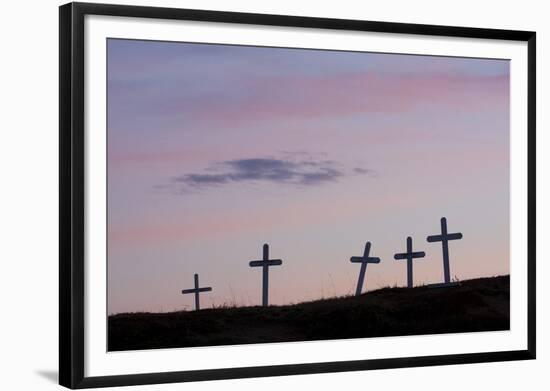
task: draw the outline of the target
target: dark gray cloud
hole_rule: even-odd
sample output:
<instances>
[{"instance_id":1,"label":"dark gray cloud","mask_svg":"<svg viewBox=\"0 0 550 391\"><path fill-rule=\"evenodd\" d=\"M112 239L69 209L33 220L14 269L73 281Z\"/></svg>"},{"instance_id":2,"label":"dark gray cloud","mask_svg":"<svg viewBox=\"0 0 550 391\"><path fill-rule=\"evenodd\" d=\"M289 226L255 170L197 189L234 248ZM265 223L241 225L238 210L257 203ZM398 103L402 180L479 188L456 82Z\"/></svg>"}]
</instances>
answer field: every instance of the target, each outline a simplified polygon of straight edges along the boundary
<instances>
[{"instance_id":1,"label":"dark gray cloud","mask_svg":"<svg viewBox=\"0 0 550 391\"><path fill-rule=\"evenodd\" d=\"M195 188L222 185L230 183L251 182L264 181L282 184L317 185L335 181L344 175L335 162L328 160L316 161L312 160L296 161L271 158L250 158L220 162L206 168L202 173L190 173L173 178L173 183Z\"/></svg>"},{"instance_id":2,"label":"dark gray cloud","mask_svg":"<svg viewBox=\"0 0 550 391\"><path fill-rule=\"evenodd\" d=\"M353 169L354 173L359 174L369 174L373 172L371 170L359 167L356 167Z\"/></svg>"}]
</instances>

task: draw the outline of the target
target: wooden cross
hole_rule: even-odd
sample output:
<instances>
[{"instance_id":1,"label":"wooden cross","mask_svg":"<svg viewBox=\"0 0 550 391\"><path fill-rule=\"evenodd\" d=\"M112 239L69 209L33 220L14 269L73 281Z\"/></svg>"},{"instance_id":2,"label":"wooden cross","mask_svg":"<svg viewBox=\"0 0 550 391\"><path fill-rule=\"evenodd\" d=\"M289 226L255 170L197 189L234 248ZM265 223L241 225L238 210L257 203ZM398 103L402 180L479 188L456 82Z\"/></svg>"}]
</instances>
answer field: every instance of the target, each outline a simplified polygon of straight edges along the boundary
<instances>
[{"instance_id":1,"label":"wooden cross","mask_svg":"<svg viewBox=\"0 0 550 391\"><path fill-rule=\"evenodd\" d=\"M412 247L412 239L409 235L407 238L407 251L404 253L398 253L394 255L394 260L407 259L407 287L412 289L413 285L413 259L417 258L421 258L425 257L425 252L422 251L418 252L413 252Z\"/></svg>"},{"instance_id":2,"label":"wooden cross","mask_svg":"<svg viewBox=\"0 0 550 391\"><path fill-rule=\"evenodd\" d=\"M206 287L200 288L199 285L199 278L198 274L194 274L194 288L192 289L188 289L182 290L182 294L187 294L194 293L195 295L195 309L196 311L200 310L200 305L199 296L200 292L205 292L212 291L212 287Z\"/></svg>"},{"instance_id":3,"label":"wooden cross","mask_svg":"<svg viewBox=\"0 0 550 391\"><path fill-rule=\"evenodd\" d=\"M269 266L277 266L282 264L282 259L277 259L269 260L269 248L268 244L263 244L263 259L259 260L251 261L249 264L250 267L257 267L261 266L263 269L262 301L262 306L268 306L268 296L269 274Z\"/></svg>"},{"instance_id":4,"label":"wooden cross","mask_svg":"<svg viewBox=\"0 0 550 391\"><path fill-rule=\"evenodd\" d=\"M376 257L369 257L369 255L371 244L370 242L366 242L363 256L353 256L350 258L350 262L355 263L361 263L361 266L357 285L356 292L356 296L362 295L361 294L364 283L365 275L368 262L369 263L373 263L375 264L380 263L380 258Z\"/></svg>"},{"instance_id":5,"label":"wooden cross","mask_svg":"<svg viewBox=\"0 0 550 391\"><path fill-rule=\"evenodd\" d=\"M428 236L427 239L428 242L436 242L441 241L442 243L443 254L444 276L444 280L445 284L450 284L450 270L449 259L448 240L458 240L462 238L462 233L455 233L447 234L447 225L446 218L442 216L441 221L441 235L436 235Z\"/></svg>"}]
</instances>

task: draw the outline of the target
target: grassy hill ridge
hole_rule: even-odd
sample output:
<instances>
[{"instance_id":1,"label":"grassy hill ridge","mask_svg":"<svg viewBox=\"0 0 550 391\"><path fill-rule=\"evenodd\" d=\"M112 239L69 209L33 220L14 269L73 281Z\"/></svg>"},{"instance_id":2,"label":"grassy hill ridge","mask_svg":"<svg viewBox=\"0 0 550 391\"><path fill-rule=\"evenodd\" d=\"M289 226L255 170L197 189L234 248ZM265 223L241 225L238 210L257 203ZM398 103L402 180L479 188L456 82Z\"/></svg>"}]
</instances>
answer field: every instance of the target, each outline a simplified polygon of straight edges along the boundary
<instances>
[{"instance_id":1,"label":"grassy hill ridge","mask_svg":"<svg viewBox=\"0 0 550 391\"><path fill-rule=\"evenodd\" d=\"M108 317L108 345L110 351L241 344L391 336L505 330L509 329L509 275L463 281L458 287L432 288L424 286L412 288L385 288L368 292L360 296L341 297L283 306L222 308L206 309L197 312L147 313L118 314Z\"/></svg>"}]
</instances>

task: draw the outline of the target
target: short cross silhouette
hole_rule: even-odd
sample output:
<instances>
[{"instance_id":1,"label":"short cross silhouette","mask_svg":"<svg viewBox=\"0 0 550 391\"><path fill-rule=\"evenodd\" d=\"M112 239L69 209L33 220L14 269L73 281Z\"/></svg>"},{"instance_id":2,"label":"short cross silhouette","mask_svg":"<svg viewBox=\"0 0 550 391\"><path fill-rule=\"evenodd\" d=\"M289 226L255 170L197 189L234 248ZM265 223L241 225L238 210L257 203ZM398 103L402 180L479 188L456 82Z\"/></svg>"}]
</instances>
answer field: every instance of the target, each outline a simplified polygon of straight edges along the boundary
<instances>
[{"instance_id":1,"label":"short cross silhouette","mask_svg":"<svg viewBox=\"0 0 550 391\"><path fill-rule=\"evenodd\" d=\"M182 294L189 294L194 293L195 297L195 309L196 311L200 310L200 303L199 296L200 292L205 292L212 291L212 287L206 287L200 288L199 285L199 278L198 274L194 274L194 288L192 289L188 289L182 290Z\"/></svg>"},{"instance_id":2,"label":"short cross silhouette","mask_svg":"<svg viewBox=\"0 0 550 391\"><path fill-rule=\"evenodd\" d=\"M450 271L448 243L449 240L457 240L462 239L462 233L455 233L447 234L447 222L445 217L442 217L440 221L441 221L441 234L437 235L428 236L427 239L428 242L442 242L443 257L444 273L444 280L445 284L450 283Z\"/></svg>"},{"instance_id":3,"label":"short cross silhouette","mask_svg":"<svg viewBox=\"0 0 550 391\"><path fill-rule=\"evenodd\" d=\"M262 296L262 306L268 306L268 301L269 279L269 266L277 266L282 264L282 259L277 259L269 260L269 248L268 244L263 244L263 259L259 260L251 261L249 264L250 267L262 267L263 271Z\"/></svg>"},{"instance_id":4,"label":"short cross silhouette","mask_svg":"<svg viewBox=\"0 0 550 391\"><path fill-rule=\"evenodd\" d=\"M398 253L393 256L395 260L407 259L407 287L412 289L413 285L413 260L416 258L421 258L425 257L425 252L422 251L418 252L413 252L412 245L412 239L409 235L407 238L407 249L405 253Z\"/></svg>"},{"instance_id":5,"label":"short cross silhouette","mask_svg":"<svg viewBox=\"0 0 550 391\"><path fill-rule=\"evenodd\" d=\"M350 262L355 263L361 263L361 266L357 285L356 292L356 296L362 295L361 294L364 283L365 275L368 262L369 263L373 263L375 264L380 263L380 258L376 257L369 257L369 255L371 244L370 242L366 242L363 256L354 256L350 258Z\"/></svg>"}]
</instances>

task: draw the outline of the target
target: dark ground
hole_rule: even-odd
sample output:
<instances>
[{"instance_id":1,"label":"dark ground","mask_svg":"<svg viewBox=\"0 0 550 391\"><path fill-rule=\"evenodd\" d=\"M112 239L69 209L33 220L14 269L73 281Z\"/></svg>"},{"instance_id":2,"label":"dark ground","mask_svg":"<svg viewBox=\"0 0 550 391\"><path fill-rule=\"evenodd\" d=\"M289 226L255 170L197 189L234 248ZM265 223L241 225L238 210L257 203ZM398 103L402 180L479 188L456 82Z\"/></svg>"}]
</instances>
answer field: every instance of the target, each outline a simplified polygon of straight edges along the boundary
<instances>
[{"instance_id":1,"label":"dark ground","mask_svg":"<svg viewBox=\"0 0 550 391\"><path fill-rule=\"evenodd\" d=\"M509 330L509 275L463 281L458 287L437 288L417 287L412 289L402 288L386 288L366 293L358 297L343 297L283 306L205 309L198 312L146 313L120 314L109 316L108 351L260 343L411 335L503 330Z\"/></svg>"}]
</instances>

